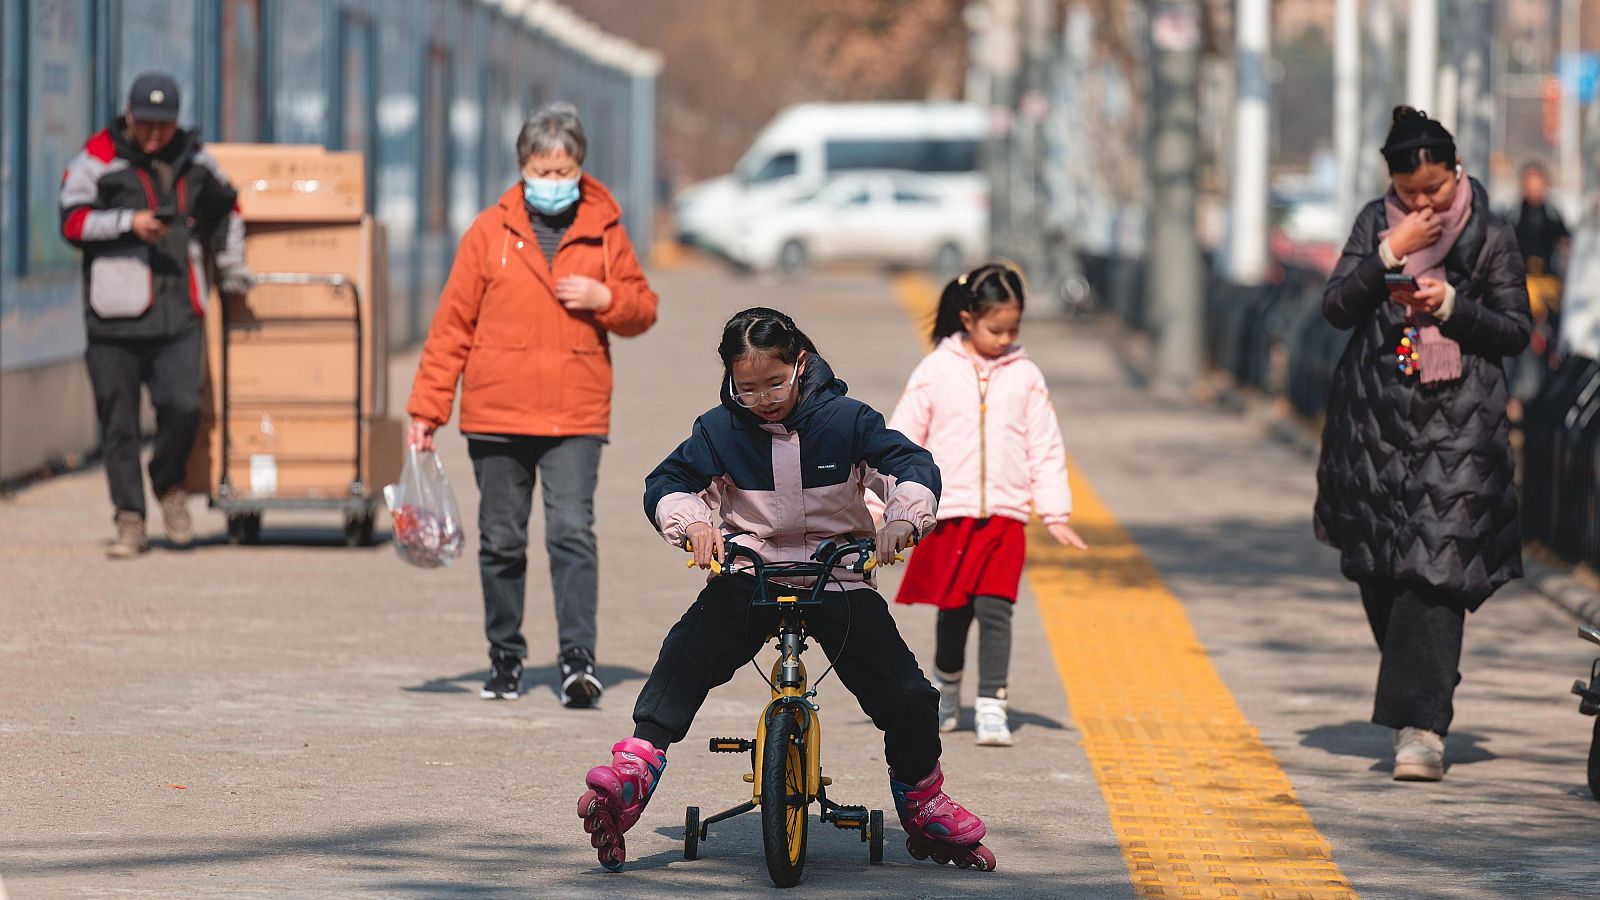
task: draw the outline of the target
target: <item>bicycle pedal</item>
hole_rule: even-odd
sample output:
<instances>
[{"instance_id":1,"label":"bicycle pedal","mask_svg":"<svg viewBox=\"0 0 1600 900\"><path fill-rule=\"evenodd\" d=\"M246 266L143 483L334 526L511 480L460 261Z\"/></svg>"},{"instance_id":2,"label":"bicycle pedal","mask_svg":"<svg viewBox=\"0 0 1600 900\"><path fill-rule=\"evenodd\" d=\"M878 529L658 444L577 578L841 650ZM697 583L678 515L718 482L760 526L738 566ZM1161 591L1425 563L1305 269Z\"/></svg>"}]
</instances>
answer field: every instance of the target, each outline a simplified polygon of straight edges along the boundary
<instances>
[{"instance_id":1,"label":"bicycle pedal","mask_svg":"<svg viewBox=\"0 0 1600 900\"><path fill-rule=\"evenodd\" d=\"M709 742L709 752L716 753L742 753L749 752L754 749L754 741L738 738L712 738Z\"/></svg>"}]
</instances>

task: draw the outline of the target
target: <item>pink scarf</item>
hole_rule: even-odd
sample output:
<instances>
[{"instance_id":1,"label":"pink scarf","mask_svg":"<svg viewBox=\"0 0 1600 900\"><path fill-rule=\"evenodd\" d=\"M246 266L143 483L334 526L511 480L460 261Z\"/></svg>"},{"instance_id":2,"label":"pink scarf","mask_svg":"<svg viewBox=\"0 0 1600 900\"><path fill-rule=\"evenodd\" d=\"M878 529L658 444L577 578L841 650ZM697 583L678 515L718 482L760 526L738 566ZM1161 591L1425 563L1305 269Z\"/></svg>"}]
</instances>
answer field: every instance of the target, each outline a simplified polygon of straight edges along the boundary
<instances>
[{"instance_id":1,"label":"pink scarf","mask_svg":"<svg viewBox=\"0 0 1600 900\"><path fill-rule=\"evenodd\" d=\"M1404 271L1420 279L1425 277L1447 282L1444 260L1464 231L1471 216L1473 188L1463 171L1458 177L1459 183L1450 208L1440 215L1443 228L1440 236L1432 245L1412 251L1406 258ZM1423 384L1429 384L1461 378L1462 372L1460 344L1441 334L1436 318L1411 309L1407 317L1419 327L1418 373ZM1387 229L1379 233L1380 239L1388 236L1408 213L1391 185L1384 198Z\"/></svg>"}]
</instances>

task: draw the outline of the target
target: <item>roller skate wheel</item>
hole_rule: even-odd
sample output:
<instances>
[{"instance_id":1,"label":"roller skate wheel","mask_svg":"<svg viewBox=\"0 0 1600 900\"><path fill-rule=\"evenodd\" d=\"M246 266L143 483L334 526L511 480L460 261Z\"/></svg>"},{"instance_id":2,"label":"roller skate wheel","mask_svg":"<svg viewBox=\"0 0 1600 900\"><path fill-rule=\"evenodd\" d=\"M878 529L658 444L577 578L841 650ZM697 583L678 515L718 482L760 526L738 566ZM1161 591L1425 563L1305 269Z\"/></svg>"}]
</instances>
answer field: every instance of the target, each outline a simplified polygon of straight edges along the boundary
<instances>
[{"instance_id":1,"label":"roller skate wheel","mask_svg":"<svg viewBox=\"0 0 1600 900\"><path fill-rule=\"evenodd\" d=\"M981 843L971 848L967 858L972 866L982 871L996 871L996 860L992 851Z\"/></svg>"},{"instance_id":2,"label":"roller skate wheel","mask_svg":"<svg viewBox=\"0 0 1600 900\"><path fill-rule=\"evenodd\" d=\"M592 818L600 803L600 797L594 790L588 790L579 798L577 806L577 815L586 820Z\"/></svg>"},{"instance_id":3,"label":"roller skate wheel","mask_svg":"<svg viewBox=\"0 0 1600 900\"><path fill-rule=\"evenodd\" d=\"M913 838L907 837L907 852L915 859L920 860L924 860L928 858L930 854L927 846L918 842Z\"/></svg>"},{"instance_id":4,"label":"roller skate wheel","mask_svg":"<svg viewBox=\"0 0 1600 900\"><path fill-rule=\"evenodd\" d=\"M625 860L625 850L620 846L603 848L598 852L598 859L602 867L613 872L620 871L623 867Z\"/></svg>"}]
</instances>

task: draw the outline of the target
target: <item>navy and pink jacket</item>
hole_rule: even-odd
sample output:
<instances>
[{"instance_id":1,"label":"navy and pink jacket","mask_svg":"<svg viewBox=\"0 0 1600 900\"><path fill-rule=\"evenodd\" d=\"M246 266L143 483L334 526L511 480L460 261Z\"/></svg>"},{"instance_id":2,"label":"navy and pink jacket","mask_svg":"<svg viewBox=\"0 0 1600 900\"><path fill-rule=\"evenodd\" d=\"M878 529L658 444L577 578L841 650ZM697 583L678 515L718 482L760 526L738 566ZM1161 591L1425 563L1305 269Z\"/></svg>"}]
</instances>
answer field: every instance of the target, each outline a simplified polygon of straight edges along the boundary
<instances>
[{"instance_id":1,"label":"navy and pink jacket","mask_svg":"<svg viewBox=\"0 0 1600 900\"><path fill-rule=\"evenodd\" d=\"M768 423L734 403L724 383L721 405L698 417L688 438L646 478L644 512L668 542L683 548L688 527L697 522L718 525L726 538L753 549L769 562L807 560L821 542L840 537L851 539L874 535L874 520L864 498L868 490L885 499L884 520L906 520L922 534L934 527L941 482L931 454L885 424L882 414L846 395L847 387L818 355L810 355L801 378L800 397L794 411L782 423ZM840 572L841 581L872 584L872 577Z\"/></svg>"}]
</instances>

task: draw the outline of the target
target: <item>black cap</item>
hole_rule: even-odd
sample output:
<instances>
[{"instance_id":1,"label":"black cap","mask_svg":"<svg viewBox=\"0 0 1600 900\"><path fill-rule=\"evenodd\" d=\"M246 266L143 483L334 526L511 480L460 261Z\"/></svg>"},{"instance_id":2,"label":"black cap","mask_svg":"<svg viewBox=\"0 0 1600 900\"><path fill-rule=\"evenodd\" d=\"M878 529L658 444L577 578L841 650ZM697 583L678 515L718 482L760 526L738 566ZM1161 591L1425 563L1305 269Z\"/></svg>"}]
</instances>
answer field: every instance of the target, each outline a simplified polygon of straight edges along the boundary
<instances>
[{"instance_id":1,"label":"black cap","mask_svg":"<svg viewBox=\"0 0 1600 900\"><path fill-rule=\"evenodd\" d=\"M128 110L135 120L167 122L177 121L179 115L180 97L178 85L173 77L165 73L148 72L140 74L135 78L129 93Z\"/></svg>"}]
</instances>

